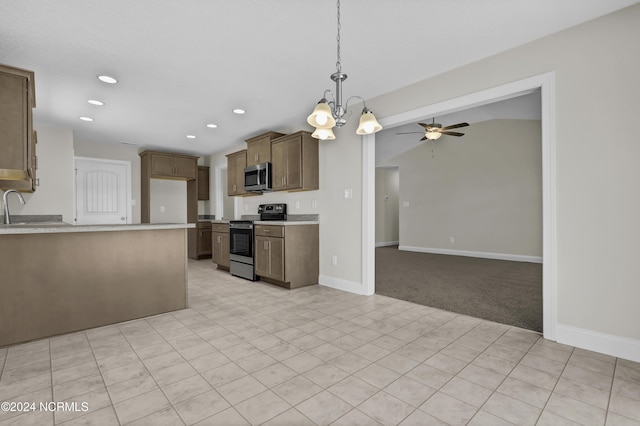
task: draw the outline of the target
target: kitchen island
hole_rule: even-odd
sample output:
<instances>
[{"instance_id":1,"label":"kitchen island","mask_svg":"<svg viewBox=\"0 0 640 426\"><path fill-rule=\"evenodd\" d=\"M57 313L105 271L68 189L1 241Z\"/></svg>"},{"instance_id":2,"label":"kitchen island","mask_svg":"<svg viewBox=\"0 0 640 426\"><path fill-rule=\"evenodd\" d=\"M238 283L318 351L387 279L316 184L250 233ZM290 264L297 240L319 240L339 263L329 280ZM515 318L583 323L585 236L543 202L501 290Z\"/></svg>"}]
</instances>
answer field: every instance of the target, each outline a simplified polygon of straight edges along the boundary
<instances>
[{"instance_id":1,"label":"kitchen island","mask_svg":"<svg viewBox=\"0 0 640 426\"><path fill-rule=\"evenodd\" d=\"M0 346L71 332L186 308L187 304L187 228L192 228L195 224L160 224L75 226L60 224L27 224L23 225L0 225Z\"/></svg>"}]
</instances>

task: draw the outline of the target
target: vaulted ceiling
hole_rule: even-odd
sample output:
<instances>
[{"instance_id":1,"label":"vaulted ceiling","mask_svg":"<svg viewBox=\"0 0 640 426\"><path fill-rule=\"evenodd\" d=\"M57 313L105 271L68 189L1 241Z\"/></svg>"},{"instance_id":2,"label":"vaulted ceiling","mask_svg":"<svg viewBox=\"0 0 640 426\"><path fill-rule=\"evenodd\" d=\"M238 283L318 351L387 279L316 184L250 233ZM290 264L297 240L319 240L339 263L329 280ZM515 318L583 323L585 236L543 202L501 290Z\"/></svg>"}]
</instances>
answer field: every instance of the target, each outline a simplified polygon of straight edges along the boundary
<instances>
[{"instance_id":1,"label":"vaulted ceiling","mask_svg":"<svg viewBox=\"0 0 640 426\"><path fill-rule=\"evenodd\" d=\"M328 76L336 70L336 3L325 1L275 0L111 0L105 3L81 0L0 0L0 63L35 70L37 103L34 122L73 128L76 141L120 144L205 155L217 152L265 130L287 131L310 129L304 121L325 90L334 86ZM341 7L341 44L342 68L349 76L344 85L345 98L354 95L371 98L539 38L633 4L637 0L403 0L343 0ZM114 85L102 83L95 77L106 73L119 81ZM104 106L89 105L90 98L105 102ZM234 107L246 110L244 115L233 114ZM95 119L91 122L80 121L81 115ZM206 124L216 124L218 128L207 128Z\"/></svg>"}]
</instances>

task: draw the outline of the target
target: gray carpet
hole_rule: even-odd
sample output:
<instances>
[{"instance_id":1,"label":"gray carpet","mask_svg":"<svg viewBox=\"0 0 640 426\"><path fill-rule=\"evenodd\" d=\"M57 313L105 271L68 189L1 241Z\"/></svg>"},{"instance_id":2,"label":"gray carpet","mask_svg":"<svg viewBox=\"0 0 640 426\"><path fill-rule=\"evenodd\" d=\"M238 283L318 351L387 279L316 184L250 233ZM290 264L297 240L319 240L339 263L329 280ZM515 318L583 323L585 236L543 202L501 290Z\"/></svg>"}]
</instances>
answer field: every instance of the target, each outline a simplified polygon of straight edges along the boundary
<instances>
[{"instance_id":1,"label":"gray carpet","mask_svg":"<svg viewBox=\"0 0 640 426\"><path fill-rule=\"evenodd\" d=\"M381 247L376 249L376 293L390 297L527 329L542 332L542 264L412 252L400 251L395 247Z\"/></svg>"}]
</instances>

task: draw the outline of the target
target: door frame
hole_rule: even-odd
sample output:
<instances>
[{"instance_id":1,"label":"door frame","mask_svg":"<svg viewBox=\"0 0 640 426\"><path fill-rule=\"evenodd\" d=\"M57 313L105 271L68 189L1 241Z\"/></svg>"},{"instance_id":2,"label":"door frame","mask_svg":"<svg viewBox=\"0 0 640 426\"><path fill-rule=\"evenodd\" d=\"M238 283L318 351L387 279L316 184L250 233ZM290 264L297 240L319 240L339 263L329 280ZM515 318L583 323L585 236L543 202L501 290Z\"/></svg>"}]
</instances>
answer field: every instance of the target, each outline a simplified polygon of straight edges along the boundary
<instances>
[{"instance_id":1,"label":"door frame","mask_svg":"<svg viewBox=\"0 0 640 426\"><path fill-rule=\"evenodd\" d=\"M115 160L99 158L76 156L74 156L74 181L73 185L74 191L73 203L74 221L74 225L76 225L77 219L77 198L78 194L77 187L77 171L76 162L77 160L88 161L104 164L121 165L125 167L126 181L125 180L126 196L126 224L132 224L132 204L131 169L131 161L119 160Z\"/></svg>"},{"instance_id":2,"label":"door frame","mask_svg":"<svg viewBox=\"0 0 640 426\"><path fill-rule=\"evenodd\" d=\"M556 93L554 72L549 72L521 80L422 107L380 119L381 125L388 128L410 123L428 116L442 115L527 94L539 89L541 93L542 167L543 229L543 337L550 340L556 340L557 318L557 251L556 156L555 101ZM375 294L375 134L362 136L362 183L363 187L362 208L362 294L369 295Z\"/></svg>"}]
</instances>

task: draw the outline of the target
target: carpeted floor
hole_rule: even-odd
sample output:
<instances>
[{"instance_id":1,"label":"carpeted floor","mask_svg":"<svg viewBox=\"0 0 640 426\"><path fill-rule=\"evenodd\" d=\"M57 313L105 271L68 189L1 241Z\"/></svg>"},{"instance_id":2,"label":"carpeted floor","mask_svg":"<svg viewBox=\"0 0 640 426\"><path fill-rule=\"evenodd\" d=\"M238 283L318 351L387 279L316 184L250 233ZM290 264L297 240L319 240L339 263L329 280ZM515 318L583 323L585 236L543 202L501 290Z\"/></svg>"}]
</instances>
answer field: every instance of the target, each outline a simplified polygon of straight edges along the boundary
<instances>
[{"instance_id":1,"label":"carpeted floor","mask_svg":"<svg viewBox=\"0 0 640 426\"><path fill-rule=\"evenodd\" d=\"M399 299L523 328L542 332L542 264L413 252L397 250L397 246L376 248L376 293Z\"/></svg>"}]
</instances>

